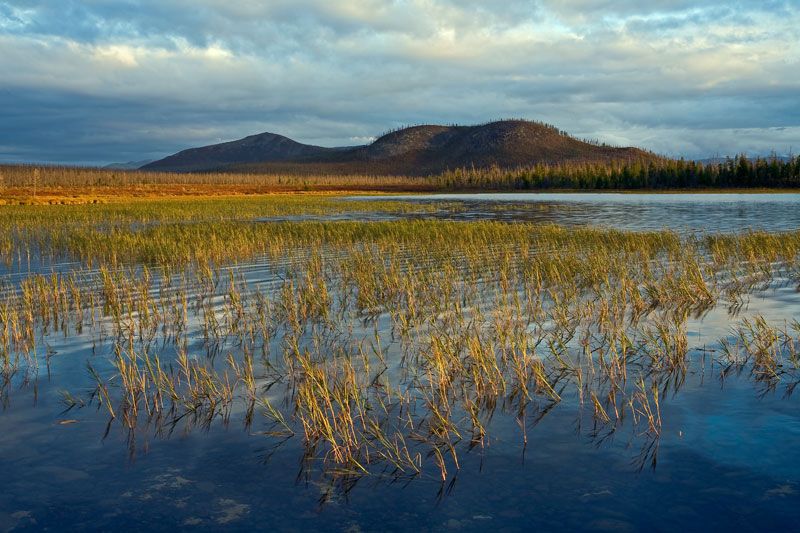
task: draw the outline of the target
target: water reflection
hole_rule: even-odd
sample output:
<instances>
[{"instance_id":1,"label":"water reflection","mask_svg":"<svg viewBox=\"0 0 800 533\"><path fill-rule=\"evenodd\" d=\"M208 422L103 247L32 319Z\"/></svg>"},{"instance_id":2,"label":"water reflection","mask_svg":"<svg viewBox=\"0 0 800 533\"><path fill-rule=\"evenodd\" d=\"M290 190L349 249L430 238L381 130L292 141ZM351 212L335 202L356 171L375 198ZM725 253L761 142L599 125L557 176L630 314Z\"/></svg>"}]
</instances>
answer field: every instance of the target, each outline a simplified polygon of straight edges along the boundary
<instances>
[{"instance_id":1,"label":"water reflection","mask_svg":"<svg viewBox=\"0 0 800 533\"><path fill-rule=\"evenodd\" d=\"M570 226L599 225L622 230L650 230L669 229L681 232L698 231L713 233L728 233L752 230L781 231L800 229L800 194L645 194L587 193L484 193L480 194L449 194L393 196L394 199L435 204L460 202L464 205L459 209L450 208L429 214L409 214L400 216L419 217L431 217L461 220L489 219L557 224ZM349 198L364 200L385 200L385 196L362 196Z\"/></svg>"}]
</instances>

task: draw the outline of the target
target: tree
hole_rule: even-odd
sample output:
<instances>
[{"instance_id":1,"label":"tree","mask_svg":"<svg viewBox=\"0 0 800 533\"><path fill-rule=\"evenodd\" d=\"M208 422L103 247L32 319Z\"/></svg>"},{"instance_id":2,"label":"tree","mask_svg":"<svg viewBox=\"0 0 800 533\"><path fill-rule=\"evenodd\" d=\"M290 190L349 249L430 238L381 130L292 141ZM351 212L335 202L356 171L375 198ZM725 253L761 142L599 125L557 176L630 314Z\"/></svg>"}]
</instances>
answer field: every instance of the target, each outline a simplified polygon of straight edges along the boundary
<instances>
[{"instance_id":1,"label":"tree","mask_svg":"<svg viewBox=\"0 0 800 533\"><path fill-rule=\"evenodd\" d=\"M37 188L40 180L40 172L39 168L34 168L32 175L32 179L33 197L36 197L37 192Z\"/></svg>"}]
</instances>

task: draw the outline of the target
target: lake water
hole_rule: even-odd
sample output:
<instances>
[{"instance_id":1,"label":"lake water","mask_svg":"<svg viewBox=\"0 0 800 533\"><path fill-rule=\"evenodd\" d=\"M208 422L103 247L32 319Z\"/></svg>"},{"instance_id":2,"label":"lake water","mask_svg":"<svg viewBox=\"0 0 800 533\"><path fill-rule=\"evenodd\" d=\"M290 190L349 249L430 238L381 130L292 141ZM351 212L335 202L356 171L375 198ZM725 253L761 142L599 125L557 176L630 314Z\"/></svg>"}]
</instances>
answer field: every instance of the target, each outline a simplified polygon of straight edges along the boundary
<instances>
[{"instance_id":1,"label":"lake water","mask_svg":"<svg viewBox=\"0 0 800 533\"><path fill-rule=\"evenodd\" d=\"M229 418L201 428L185 419L166 430L147 423L134 434L110 423L106 411L94 404L66 411L64 391L86 397L95 385L87 371L87 362L104 374L113 374L111 343L96 331L66 334L51 330L40 338L50 357L39 362L37 377L14 376L3 389L0 419L0 531L155 530L228 530L415 531L641 530L734 531L795 530L800 519L800 400L783 387L765 391L745 371L722 380L710 348L729 333L734 317L722 306L687 322L690 366L682 387L662 398L663 429L656 443L624 428L617 433L597 434L580 422L574 398L528 419L525 446L515 418L498 413L491 423L490 436L483 447L460 447L459 468L443 485L434 475L402 480L388 472L359 478L342 488L304 466L300 437L284 440L266 436L263 420L247 425L244 412L235 409ZM436 218L522 220L640 230L668 228L693 232L787 231L800 228L800 195L758 195L482 194L410 196L408 200L426 202L464 202L463 208L433 213ZM771 323L786 323L800 315L797 280L783 280L751 295L739 316L762 316ZM251 287L274 291L289 265L277 265L264 258L235 268ZM401 358L382 317L377 321L392 357ZM16 272L5 277L6 290L12 290L25 276ZM200 335L194 330L189 345L200 351ZM356 334L374 327L355 324ZM227 344L223 351L236 352L236 344Z\"/></svg>"},{"instance_id":2,"label":"lake water","mask_svg":"<svg viewBox=\"0 0 800 533\"><path fill-rule=\"evenodd\" d=\"M791 530L800 516L800 462L796 461L800 434L800 406L795 396L785 398L780 390L763 396L746 376L728 378L723 385L717 373L698 351L693 353L691 372L681 392L663 400L664 427L655 468L637 465L641 442L624 433L603 441L577 425L574 408L561 405L528 429L528 445L523 448L515 421L497 416L486 449L461 454L458 474L444 486L431 477L398 482L388 475L363 478L342 494L319 478L303 476L297 440L276 447L276 442L245 426L239 413L227 424L216 423L206 430L179 424L170 435L138 435L133 450L127 433L115 428L106 436L108 417L91 407L65 413L59 392L65 388L77 393L91 388L83 362L88 349L77 337L65 341L51 340L55 352L49 376L41 375L36 391L31 385L12 391L0 420L0 468L5 480L0 500L0 527L17 530L97 530L122 529L275 530L311 529L328 531L451 530L481 531L489 527L512 532L536 528L592 530ZM792 286L753 300L750 308L778 320L799 310L796 290ZM689 325L688 333L695 346L728 329L728 315L719 311ZM100 351L89 359L101 370L107 353Z\"/></svg>"},{"instance_id":3,"label":"lake water","mask_svg":"<svg viewBox=\"0 0 800 533\"><path fill-rule=\"evenodd\" d=\"M391 196L395 199L432 204L462 204L461 209L444 209L426 216L460 220L491 219L509 221L522 221L568 225L600 225L611 228L635 231L669 229L682 232L689 230L713 233L754 230L783 231L800 228L800 194L727 194L670 194L570 193L482 193L478 194L444 194ZM360 196L349 198L365 200L380 199L385 200L386 196Z\"/></svg>"}]
</instances>

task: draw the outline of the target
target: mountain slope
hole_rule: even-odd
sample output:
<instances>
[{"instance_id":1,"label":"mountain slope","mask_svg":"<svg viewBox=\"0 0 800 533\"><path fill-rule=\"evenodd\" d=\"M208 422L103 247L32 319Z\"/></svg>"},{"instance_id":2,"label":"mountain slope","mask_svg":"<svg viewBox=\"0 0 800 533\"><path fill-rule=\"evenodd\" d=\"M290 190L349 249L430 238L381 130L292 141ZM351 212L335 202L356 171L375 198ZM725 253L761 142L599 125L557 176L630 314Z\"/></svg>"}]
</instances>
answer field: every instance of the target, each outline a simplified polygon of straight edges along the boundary
<instances>
[{"instance_id":1,"label":"mountain slope","mask_svg":"<svg viewBox=\"0 0 800 533\"><path fill-rule=\"evenodd\" d=\"M593 144L570 137L552 126L523 120L508 120L473 126L447 126L429 125L408 127L383 135L368 145L343 148L324 148L301 144L282 136L266 133L227 143L187 150L142 167L147 170L190 171L214 170L264 172L390 174L420 175L440 173L448 169L497 166L507 168L538 164L555 164L569 162L602 162L657 159L654 155L636 148L618 148Z\"/></svg>"},{"instance_id":2,"label":"mountain slope","mask_svg":"<svg viewBox=\"0 0 800 533\"><path fill-rule=\"evenodd\" d=\"M153 162L152 158L147 160L132 161L116 163L112 163L104 166L103 169L128 170L138 169L143 166Z\"/></svg>"},{"instance_id":3,"label":"mountain slope","mask_svg":"<svg viewBox=\"0 0 800 533\"><path fill-rule=\"evenodd\" d=\"M166 171L202 171L218 169L234 164L261 162L301 160L317 157L335 149L326 148L299 143L284 136L270 133L262 133L237 140L203 147L188 149L140 167L145 170Z\"/></svg>"},{"instance_id":4,"label":"mountain slope","mask_svg":"<svg viewBox=\"0 0 800 533\"><path fill-rule=\"evenodd\" d=\"M422 126L409 128L385 135L356 153L371 160L384 161L390 160L398 167L412 173L434 173L462 167L486 167L494 165L507 168L540 163L552 164L565 162L592 161L600 162L653 157L649 154L634 148L616 148L591 144L573 138L548 125L525 121L517 120L496 122L478 126Z\"/></svg>"}]
</instances>

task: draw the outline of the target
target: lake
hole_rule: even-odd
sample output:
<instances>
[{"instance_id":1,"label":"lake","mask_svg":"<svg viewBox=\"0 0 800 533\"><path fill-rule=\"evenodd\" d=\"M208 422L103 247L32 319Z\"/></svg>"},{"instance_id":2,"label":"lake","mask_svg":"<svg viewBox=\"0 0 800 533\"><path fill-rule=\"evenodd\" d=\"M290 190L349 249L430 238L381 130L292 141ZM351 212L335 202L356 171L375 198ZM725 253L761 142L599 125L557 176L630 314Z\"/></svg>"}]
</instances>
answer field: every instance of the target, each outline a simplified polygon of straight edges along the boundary
<instances>
[{"instance_id":1,"label":"lake","mask_svg":"<svg viewBox=\"0 0 800 533\"><path fill-rule=\"evenodd\" d=\"M667 193L654 194L620 193L478 193L474 194L432 194L391 196L395 199L436 205L457 203L463 206L460 210L443 210L430 216L464 220L489 219L508 221L523 221L569 225L600 225L612 228L633 231L667 229L678 231L733 232L751 230L780 231L797 229L800 225L800 194L792 193L737 194L733 193L697 193L689 194ZM385 199L385 196L354 196L349 199L373 200Z\"/></svg>"},{"instance_id":2,"label":"lake","mask_svg":"<svg viewBox=\"0 0 800 533\"><path fill-rule=\"evenodd\" d=\"M792 530L800 518L800 404L794 388L800 380L796 352L800 347L800 276L792 241L738 241L732 257L706 234L742 235L748 231L789 232L800 228L800 194L476 194L391 197L396 200L447 204L425 213L371 214L341 237L335 224L359 222L358 212L330 220L318 245L305 245L303 216L278 231L272 252L202 270L85 263L73 257L7 266L1 279L0 342L6 332L0 428L0 530L92 530L127 529L384 531L499 530ZM431 226L406 226L420 234L418 243L390 223L429 221ZM522 233L508 225L479 225L485 220L534 223ZM329 405L316 412L310 402L329 385ZM640 232L627 238L588 229L593 226ZM336 426L338 448L327 441L323 419ZM557 224L569 231L536 229L539 222ZM336 461L337 453L352 454L352 461ZM644 234L664 228L678 234Z\"/></svg>"}]
</instances>

